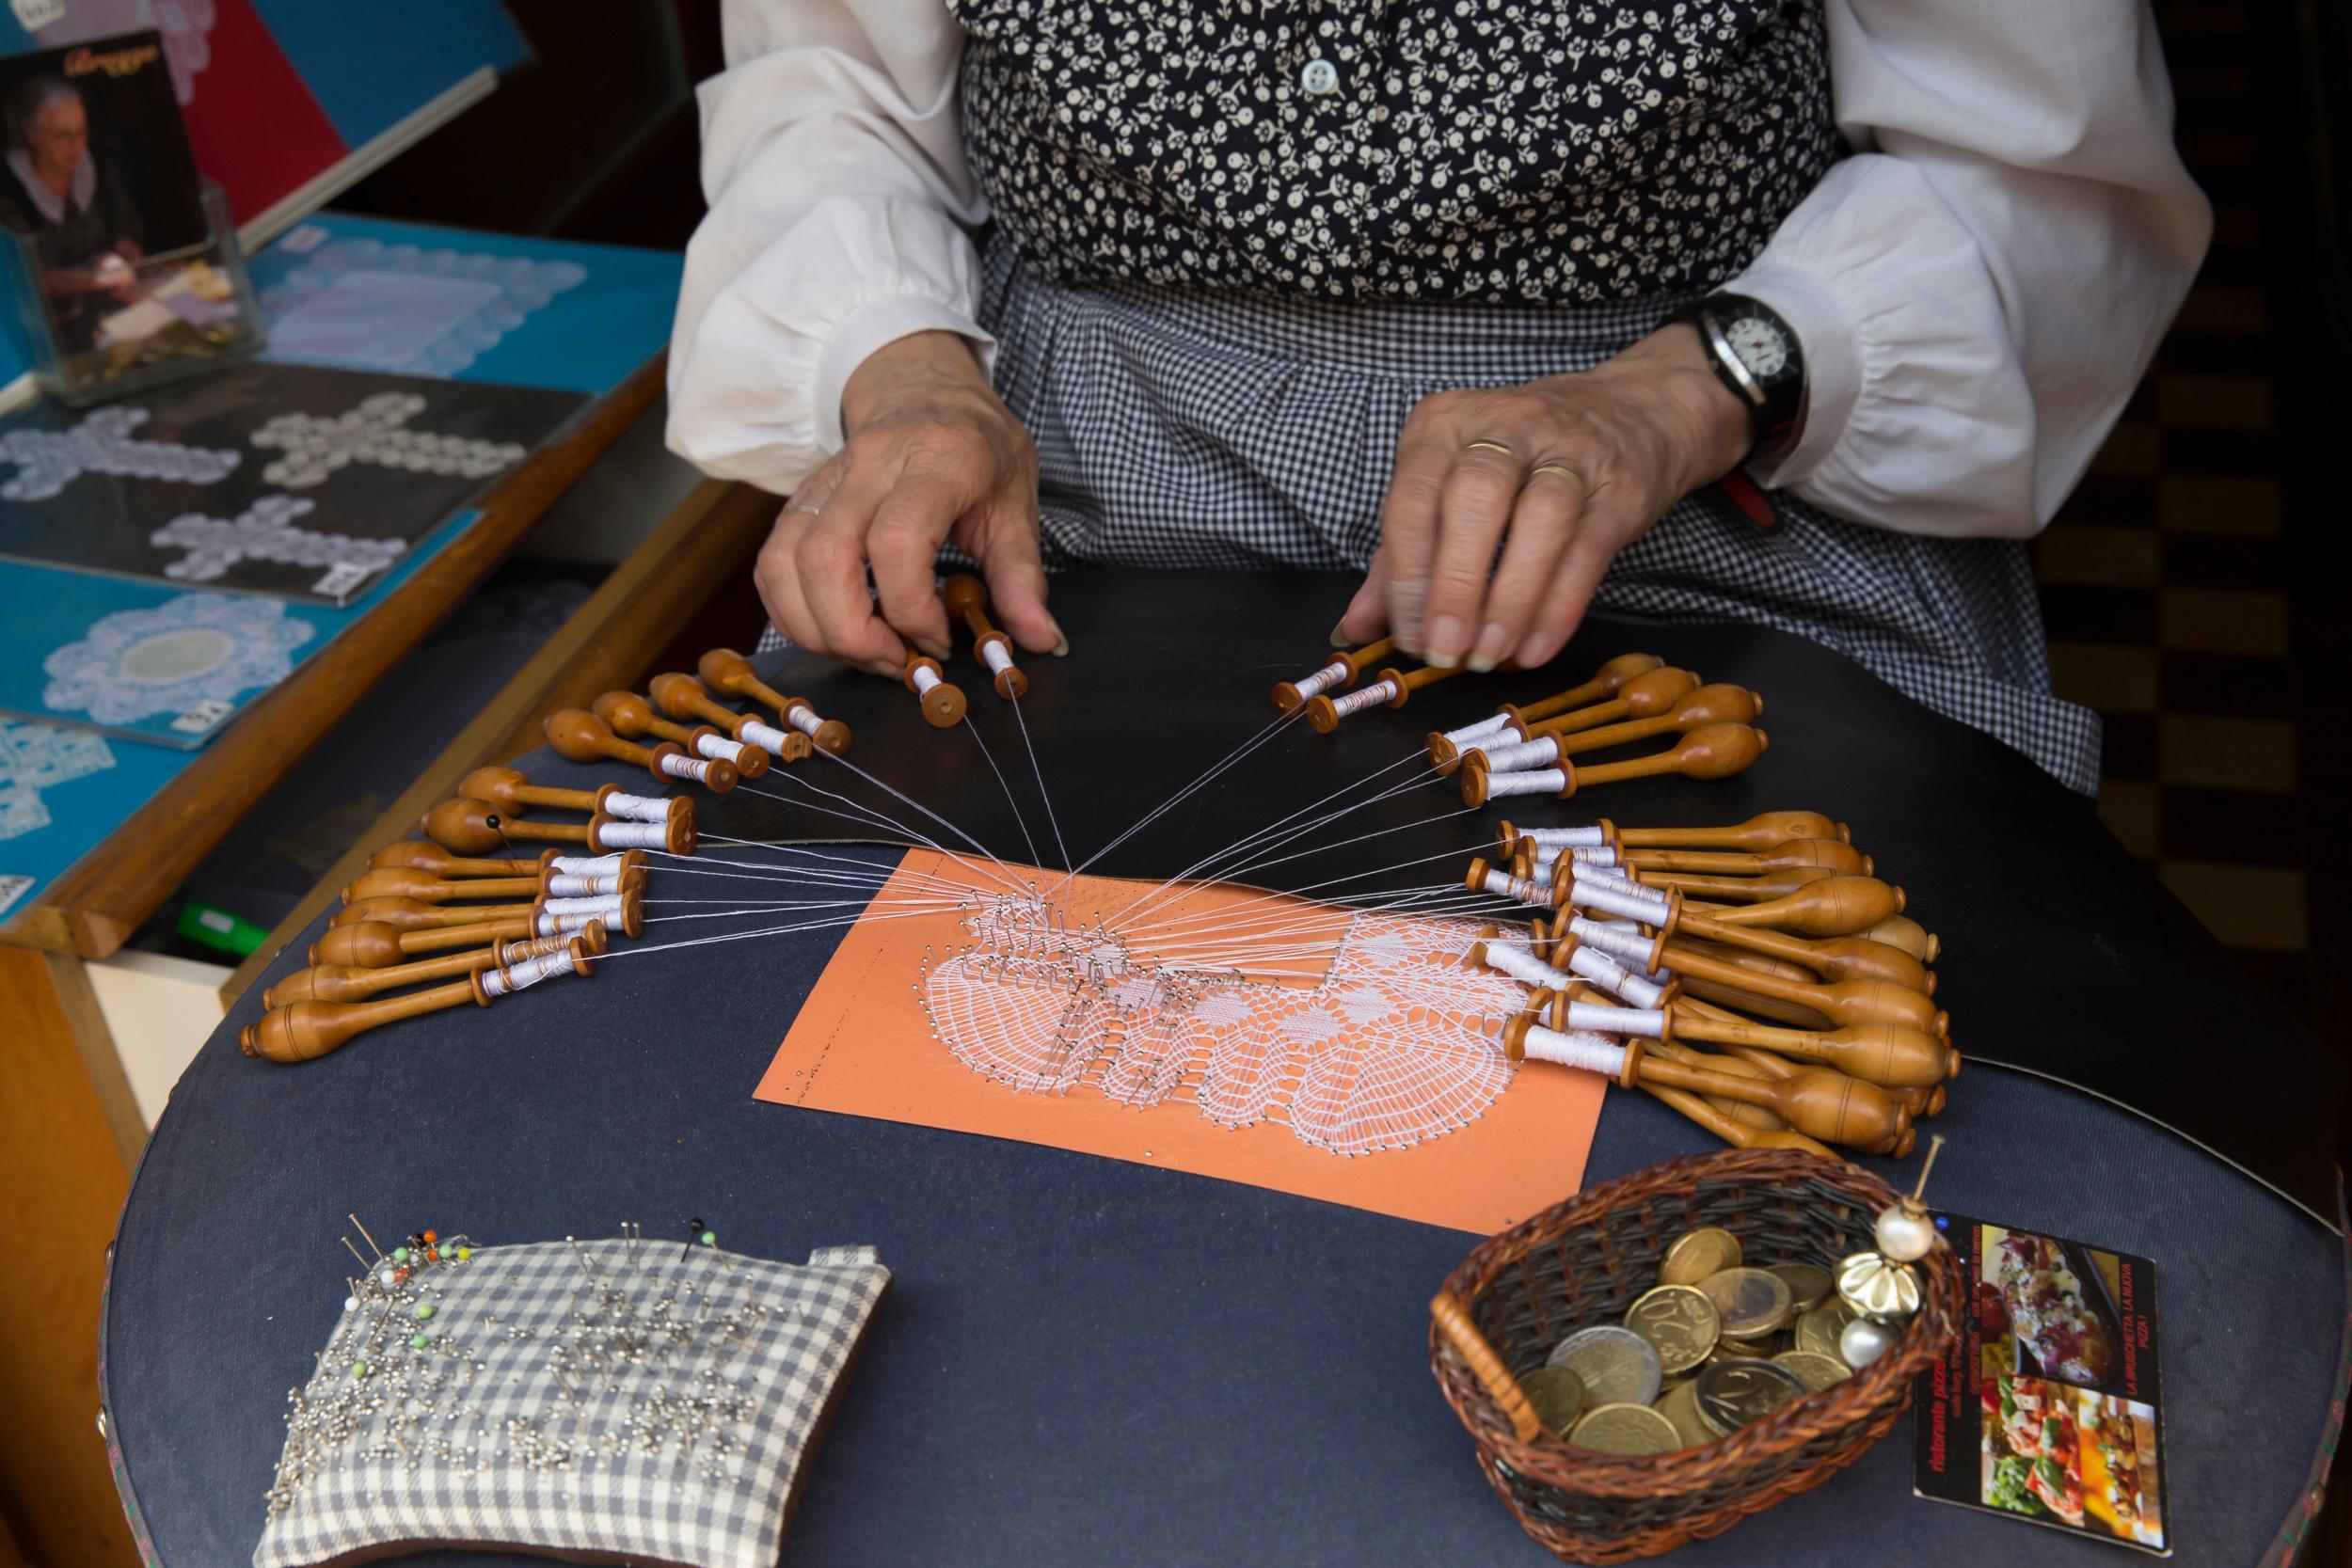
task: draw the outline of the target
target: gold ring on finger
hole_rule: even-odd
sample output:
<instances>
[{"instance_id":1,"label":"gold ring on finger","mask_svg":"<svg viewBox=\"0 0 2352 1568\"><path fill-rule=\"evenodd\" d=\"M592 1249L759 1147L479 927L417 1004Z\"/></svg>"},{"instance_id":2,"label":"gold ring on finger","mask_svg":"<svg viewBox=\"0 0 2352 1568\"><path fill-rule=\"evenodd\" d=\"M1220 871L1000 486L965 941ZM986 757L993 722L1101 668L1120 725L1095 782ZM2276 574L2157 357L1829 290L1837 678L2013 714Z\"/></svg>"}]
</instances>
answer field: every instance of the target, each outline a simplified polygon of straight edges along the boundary
<instances>
[{"instance_id":1,"label":"gold ring on finger","mask_svg":"<svg viewBox=\"0 0 2352 1568\"><path fill-rule=\"evenodd\" d=\"M1460 450L1465 452L1480 450L1492 451L1514 462L1518 462L1518 455L1510 446L1498 440L1480 438L1467 442Z\"/></svg>"},{"instance_id":2,"label":"gold ring on finger","mask_svg":"<svg viewBox=\"0 0 2352 1568\"><path fill-rule=\"evenodd\" d=\"M1592 486L1590 481L1579 467L1564 460L1549 460L1534 466L1525 477L1531 483L1539 474L1554 473L1573 482L1579 490L1580 498L1590 497Z\"/></svg>"}]
</instances>

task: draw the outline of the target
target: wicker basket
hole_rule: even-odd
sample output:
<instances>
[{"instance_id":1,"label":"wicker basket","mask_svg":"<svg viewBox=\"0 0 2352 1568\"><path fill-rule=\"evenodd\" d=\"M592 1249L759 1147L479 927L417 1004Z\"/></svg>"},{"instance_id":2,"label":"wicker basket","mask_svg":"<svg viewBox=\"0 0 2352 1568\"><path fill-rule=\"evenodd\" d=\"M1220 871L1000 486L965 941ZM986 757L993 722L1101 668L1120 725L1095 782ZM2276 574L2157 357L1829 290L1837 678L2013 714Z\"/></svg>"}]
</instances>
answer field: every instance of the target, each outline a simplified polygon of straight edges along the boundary
<instances>
[{"instance_id":1,"label":"wicker basket","mask_svg":"<svg viewBox=\"0 0 2352 1568\"><path fill-rule=\"evenodd\" d=\"M1831 1477L1890 1430L1918 1374L1942 1354L1961 1315L1959 1271L1943 1246L1922 1262L1923 1307L1895 1346L1862 1371L1707 1446L1652 1457L1615 1457L1572 1448L1542 1427L1512 1374L1536 1368L1558 1340L1580 1327L1620 1321L1633 1299L1655 1284L1664 1248L1681 1233L1703 1225L1721 1226L1740 1240L1746 1263L1804 1262L1833 1269L1841 1256L1871 1248L1874 1216L1898 1196L1876 1177L1851 1165L1791 1150L1731 1150L1665 1162L1581 1194L1480 1244L1453 1274L1433 1305L1432 1365L1443 1393L1473 1437L1481 1468L1529 1534L1567 1562L1606 1564L1658 1555L1731 1526Z\"/></svg>"}]
</instances>

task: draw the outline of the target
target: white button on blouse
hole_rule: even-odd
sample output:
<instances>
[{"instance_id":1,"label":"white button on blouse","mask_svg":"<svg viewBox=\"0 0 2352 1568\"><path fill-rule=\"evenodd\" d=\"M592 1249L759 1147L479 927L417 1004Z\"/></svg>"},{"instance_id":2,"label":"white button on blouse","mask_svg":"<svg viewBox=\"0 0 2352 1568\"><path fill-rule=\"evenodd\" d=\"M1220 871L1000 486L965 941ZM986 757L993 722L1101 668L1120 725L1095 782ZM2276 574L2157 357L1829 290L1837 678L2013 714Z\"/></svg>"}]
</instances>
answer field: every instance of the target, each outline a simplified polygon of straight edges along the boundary
<instances>
[{"instance_id":1,"label":"white button on blouse","mask_svg":"<svg viewBox=\"0 0 2352 1568\"><path fill-rule=\"evenodd\" d=\"M1327 59L1318 58L1309 62L1302 70L1300 83L1302 89L1311 96L1326 96L1337 91L1339 85L1339 73L1336 67Z\"/></svg>"}]
</instances>

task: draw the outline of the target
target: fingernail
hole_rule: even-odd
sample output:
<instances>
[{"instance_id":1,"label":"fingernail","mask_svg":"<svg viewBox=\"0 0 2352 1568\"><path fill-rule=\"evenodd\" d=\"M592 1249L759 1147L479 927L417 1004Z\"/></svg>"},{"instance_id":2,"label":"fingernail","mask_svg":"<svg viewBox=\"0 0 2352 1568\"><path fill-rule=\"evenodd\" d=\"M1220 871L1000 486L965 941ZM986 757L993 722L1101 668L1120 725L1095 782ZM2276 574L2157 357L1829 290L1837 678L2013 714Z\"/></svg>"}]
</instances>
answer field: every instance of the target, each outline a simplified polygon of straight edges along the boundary
<instances>
[{"instance_id":1,"label":"fingernail","mask_svg":"<svg viewBox=\"0 0 2352 1568\"><path fill-rule=\"evenodd\" d=\"M1509 634L1506 628L1497 624L1489 623L1482 628L1477 644L1467 660L1470 670L1475 673L1490 673L1502 660L1509 649Z\"/></svg>"},{"instance_id":2,"label":"fingernail","mask_svg":"<svg viewBox=\"0 0 2352 1568\"><path fill-rule=\"evenodd\" d=\"M1329 636L1330 644L1333 648L1342 649L1351 648L1354 644L1353 640L1344 634L1344 621L1334 626Z\"/></svg>"},{"instance_id":3,"label":"fingernail","mask_svg":"<svg viewBox=\"0 0 2352 1568\"><path fill-rule=\"evenodd\" d=\"M1428 628L1426 661L1432 667L1452 670L1460 660L1466 628L1459 619L1451 615L1441 615L1431 622Z\"/></svg>"},{"instance_id":4,"label":"fingernail","mask_svg":"<svg viewBox=\"0 0 2352 1568\"><path fill-rule=\"evenodd\" d=\"M918 641L916 644L922 653L944 663L951 657L951 649L945 641Z\"/></svg>"},{"instance_id":5,"label":"fingernail","mask_svg":"<svg viewBox=\"0 0 2352 1568\"><path fill-rule=\"evenodd\" d=\"M1055 634L1056 641L1051 651L1053 656L1057 657L1066 657L1070 650L1069 640L1058 625L1057 621L1049 616L1049 623Z\"/></svg>"}]
</instances>

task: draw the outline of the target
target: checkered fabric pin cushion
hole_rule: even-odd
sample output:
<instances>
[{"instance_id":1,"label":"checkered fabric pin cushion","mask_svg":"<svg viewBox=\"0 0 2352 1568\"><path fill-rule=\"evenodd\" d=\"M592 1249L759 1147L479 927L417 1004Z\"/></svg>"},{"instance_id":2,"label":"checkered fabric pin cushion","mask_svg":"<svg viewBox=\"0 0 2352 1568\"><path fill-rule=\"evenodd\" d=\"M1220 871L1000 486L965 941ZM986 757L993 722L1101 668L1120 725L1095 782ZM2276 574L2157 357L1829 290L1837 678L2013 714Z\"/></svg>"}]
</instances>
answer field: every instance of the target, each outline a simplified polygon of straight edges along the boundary
<instances>
[{"instance_id":1,"label":"checkered fabric pin cushion","mask_svg":"<svg viewBox=\"0 0 2352 1568\"><path fill-rule=\"evenodd\" d=\"M460 1237L397 1250L359 1283L305 1386L289 1391L288 1433L253 1568L341 1563L436 1544L538 1550L578 1560L726 1568L772 1565L804 1457L890 1276L870 1247L822 1248L798 1266L635 1237L474 1248Z\"/></svg>"}]
</instances>

